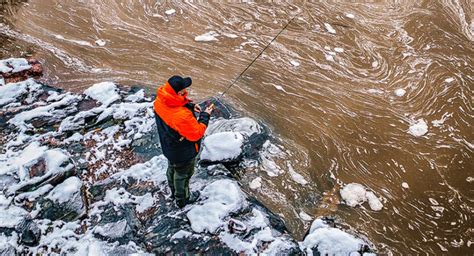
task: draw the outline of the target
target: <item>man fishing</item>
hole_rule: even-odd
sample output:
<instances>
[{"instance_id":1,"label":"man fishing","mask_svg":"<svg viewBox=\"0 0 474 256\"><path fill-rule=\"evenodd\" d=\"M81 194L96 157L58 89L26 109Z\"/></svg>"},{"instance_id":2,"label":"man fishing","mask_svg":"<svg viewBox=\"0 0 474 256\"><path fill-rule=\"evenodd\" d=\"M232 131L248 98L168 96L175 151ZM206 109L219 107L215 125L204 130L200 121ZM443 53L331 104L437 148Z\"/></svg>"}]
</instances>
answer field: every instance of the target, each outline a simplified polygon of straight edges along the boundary
<instances>
[{"instance_id":1,"label":"man fishing","mask_svg":"<svg viewBox=\"0 0 474 256\"><path fill-rule=\"evenodd\" d=\"M189 181L194 172L195 164L195 159L199 151L201 139L204 134L214 107L213 105L209 106L202 112L199 105L193 103L187 97L188 93L186 89L192 84L192 80L188 77L184 78L176 75L169 78L165 85L158 88L157 92L157 96L154 102L155 117L159 135L161 146L163 153L168 160L167 178L168 184L171 190L171 197L176 200L177 206L181 208L187 204L195 202L199 196L199 192L189 192ZM197 120L193 112L199 113L199 117Z\"/></svg>"}]
</instances>

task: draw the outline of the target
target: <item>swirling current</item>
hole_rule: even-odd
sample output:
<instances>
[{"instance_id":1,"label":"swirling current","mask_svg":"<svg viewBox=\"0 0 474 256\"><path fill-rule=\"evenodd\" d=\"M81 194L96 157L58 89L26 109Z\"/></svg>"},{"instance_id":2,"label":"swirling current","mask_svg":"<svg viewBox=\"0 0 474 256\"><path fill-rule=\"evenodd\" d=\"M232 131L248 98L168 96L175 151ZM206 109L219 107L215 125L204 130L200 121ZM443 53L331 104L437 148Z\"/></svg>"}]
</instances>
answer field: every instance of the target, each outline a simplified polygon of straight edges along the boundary
<instances>
[{"instance_id":1,"label":"swirling current","mask_svg":"<svg viewBox=\"0 0 474 256\"><path fill-rule=\"evenodd\" d=\"M23 52L17 49L23 45L44 63L48 83L74 91L81 91L94 83L109 80L126 85L144 84L152 91L174 73L193 77L192 97L202 100L222 92L294 15L294 20L224 97L241 112L268 125L284 147L271 149L275 155L282 154L286 156L273 161L271 155L263 157L267 170L249 169L240 182L267 206L282 216L291 232L301 239L310 224L301 216L333 215L373 242L381 254L434 254L469 255L473 254L474 168L473 98L474 62L474 7L471 1L442 0L438 1L398 1L367 3L316 2L296 1L271 3L250 1L236 2L121 0L31 0L8 7L0 27L0 36L9 38L1 47L2 53ZM375 212L365 205L352 208L340 202L338 190L344 185L354 182L364 185L382 199L383 209ZM261 187L256 190L247 187L256 177L262 178Z\"/></svg>"}]
</instances>

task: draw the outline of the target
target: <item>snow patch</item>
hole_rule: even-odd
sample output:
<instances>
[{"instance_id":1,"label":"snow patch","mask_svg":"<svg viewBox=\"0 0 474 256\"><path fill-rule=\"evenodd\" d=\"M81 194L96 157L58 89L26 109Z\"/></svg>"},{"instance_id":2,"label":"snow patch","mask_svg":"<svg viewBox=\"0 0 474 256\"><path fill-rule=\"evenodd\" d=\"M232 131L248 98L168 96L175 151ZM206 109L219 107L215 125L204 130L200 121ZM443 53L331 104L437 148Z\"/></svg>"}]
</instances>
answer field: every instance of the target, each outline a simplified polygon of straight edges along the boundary
<instances>
[{"instance_id":1,"label":"snow patch","mask_svg":"<svg viewBox=\"0 0 474 256\"><path fill-rule=\"evenodd\" d=\"M8 59L0 60L0 73L8 73L10 72L15 73L30 69L32 65L29 65L27 60L23 58L10 58Z\"/></svg>"},{"instance_id":2,"label":"snow patch","mask_svg":"<svg viewBox=\"0 0 474 256\"><path fill-rule=\"evenodd\" d=\"M204 160L214 161L231 160L236 159L242 153L242 149L244 138L242 134L237 132L222 132L213 134L205 138L203 144L203 150L201 154L201 159Z\"/></svg>"},{"instance_id":3,"label":"snow patch","mask_svg":"<svg viewBox=\"0 0 474 256\"><path fill-rule=\"evenodd\" d=\"M106 45L106 41L102 40L103 39L99 39L95 41L96 45L100 46L101 47L105 46Z\"/></svg>"},{"instance_id":4,"label":"snow patch","mask_svg":"<svg viewBox=\"0 0 474 256\"><path fill-rule=\"evenodd\" d=\"M409 189L409 187L408 183L404 182L402 182L401 186L406 189Z\"/></svg>"},{"instance_id":5,"label":"snow patch","mask_svg":"<svg viewBox=\"0 0 474 256\"><path fill-rule=\"evenodd\" d=\"M111 82L100 82L102 83L97 83L93 85L84 91L84 94L93 99L101 103L106 106L110 105L112 103L117 100L121 99L121 98L117 91L118 89L115 83Z\"/></svg>"},{"instance_id":6,"label":"snow patch","mask_svg":"<svg viewBox=\"0 0 474 256\"><path fill-rule=\"evenodd\" d=\"M303 242L300 242L300 247L305 250L308 255L313 255L313 249L315 249L322 255L359 255L358 251L360 251L364 245L366 243L358 238L339 229L330 227L326 224L320 219L316 219L313 223L311 227L310 232L305 238Z\"/></svg>"},{"instance_id":7,"label":"snow patch","mask_svg":"<svg viewBox=\"0 0 474 256\"><path fill-rule=\"evenodd\" d=\"M236 212L245 207L247 203L244 195L235 181L224 179L215 181L205 187L201 193L201 197L203 200L201 205L193 205L190 211L188 211L187 216L191 224L191 227L194 231L199 233L206 232L214 233L219 228L225 224L224 219L228 217L230 213Z\"/></svg>"}]
</instances>

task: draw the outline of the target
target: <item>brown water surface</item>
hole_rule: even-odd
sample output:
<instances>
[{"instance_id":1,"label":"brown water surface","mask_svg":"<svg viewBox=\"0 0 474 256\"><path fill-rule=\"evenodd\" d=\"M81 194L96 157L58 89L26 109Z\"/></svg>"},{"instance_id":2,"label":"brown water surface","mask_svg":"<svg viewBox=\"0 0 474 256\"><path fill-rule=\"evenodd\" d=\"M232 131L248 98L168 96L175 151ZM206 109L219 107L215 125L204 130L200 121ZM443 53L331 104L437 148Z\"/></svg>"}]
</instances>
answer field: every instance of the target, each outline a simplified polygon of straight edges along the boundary
<instances>
[{"instance_id":1,"label":"brown water surface","mask_svg":"<svg viewBox=\"0 0 474 256\"><path fill-rule=\"evenodd\" d=\"M8 24L0 27L0 35L33 45L37 50L36 56L44 63L50 84L76 91L80 91L96 82L111 80L128 85L143 84L153 89L174 73L193 77L193 97L202 100L223 90L295 14L295 19L228 94L225 98L245 114L268 124L287 150L290 157L277 162L282 172L273 178L263 171L250 170L242 180L244 187L257 175L263 178L262 187L256 191L248 189L269 207L283 216L289 228L300 239L309 225L298 216L301 211L315 217L324 214L334 215L371 240L382 254L436 254L473 255L474 167L473 154L474 20L472 1L398 1L394 3L254 3L192 3L143 0L75 0L53 1L31 0L7 16ZM340 185L352 182L363 184L382 198L384 209L374 212L367 206L353 208L331 201ZM421 118L428 126L427 133L418 137L409 133L409 127ZM300 174L311 183L303 186L292 181L291 170ZM203 42L194 37L215 31L215 41ZM331 34L324 23L329 24L336 32ZM106 45L98 46L97 40L104 40ZM165 14L172 8L176 13ZM323 204L319 196L324 193Z\"/></svg>"}]
</instances>

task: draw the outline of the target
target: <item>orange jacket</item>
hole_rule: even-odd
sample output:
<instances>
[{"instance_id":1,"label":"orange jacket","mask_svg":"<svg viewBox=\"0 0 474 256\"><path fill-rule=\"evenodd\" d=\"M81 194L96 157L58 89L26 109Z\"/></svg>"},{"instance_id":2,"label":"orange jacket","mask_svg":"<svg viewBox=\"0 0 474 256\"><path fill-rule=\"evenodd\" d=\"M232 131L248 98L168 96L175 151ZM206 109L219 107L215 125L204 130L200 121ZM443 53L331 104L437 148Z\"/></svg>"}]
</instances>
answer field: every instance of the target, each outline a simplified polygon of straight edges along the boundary
<instances>
[{"instance_id":1,"label":"orange jacket","mask_svg":"<svg viewBox=\"0 0 474 256\"><path fill-rule=\"evenodd\" d=\"M177 132L183 137L189 141L195 142L200 140L204 135L207 126L207 122L202 123L197 121L192 111L184 106L191 101L186 97L187 93L183 96L177 94L167 81L166 84L157 89L157 96L154 102L154 108L155 112L164 122L168 126Z\"/></svg>"}]
</instances>

